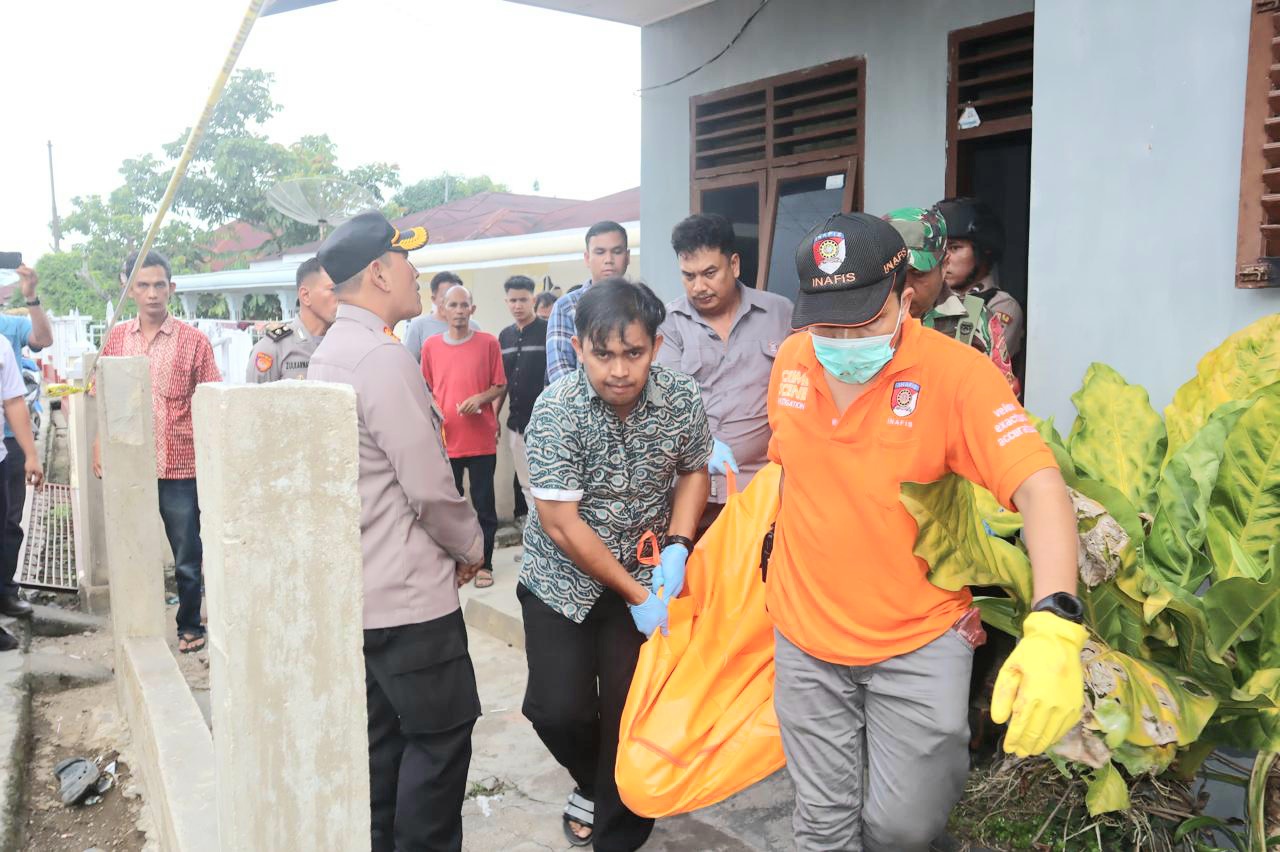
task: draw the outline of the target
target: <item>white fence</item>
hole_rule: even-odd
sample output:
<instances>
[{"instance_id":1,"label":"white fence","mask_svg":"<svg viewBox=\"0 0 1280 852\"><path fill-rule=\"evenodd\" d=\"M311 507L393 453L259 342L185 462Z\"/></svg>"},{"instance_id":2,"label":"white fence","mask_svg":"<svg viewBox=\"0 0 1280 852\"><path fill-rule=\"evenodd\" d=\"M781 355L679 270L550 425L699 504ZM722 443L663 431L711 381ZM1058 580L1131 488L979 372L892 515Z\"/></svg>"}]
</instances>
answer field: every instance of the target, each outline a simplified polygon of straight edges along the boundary
<instances>
[{"instance_id":1,"label":"white fence","mask_svg":"<svg viewBox=\"0 0 1280 852\"><path fill-rule=\"evenodd\" d=\"M81 356L98 350L105 325L91 317L74 312L67 317L50 316L54 344L34 355L40 362L51 366L58 376L70 380L82 379ZM225 382L233 384L244 383L251 351L256 337L243 323L213 319L186 320L207 335L213 347L218 367Z\"/></svg>"}]
</instances>

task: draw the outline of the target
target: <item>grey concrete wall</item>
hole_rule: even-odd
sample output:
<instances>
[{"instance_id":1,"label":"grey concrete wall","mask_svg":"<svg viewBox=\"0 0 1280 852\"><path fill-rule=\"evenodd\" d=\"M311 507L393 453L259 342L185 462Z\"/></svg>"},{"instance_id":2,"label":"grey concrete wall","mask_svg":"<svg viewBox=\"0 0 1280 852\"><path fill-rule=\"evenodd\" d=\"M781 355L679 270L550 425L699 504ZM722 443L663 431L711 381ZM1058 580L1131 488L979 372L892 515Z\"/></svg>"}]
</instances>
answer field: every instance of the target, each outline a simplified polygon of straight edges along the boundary
<instances>
[{"instance_id":1,"label":"grey concrete wall","mask_svg":"<svg viewBox=\"0 0 1280 852\"><path fill-rule=\"evenodd\" d=\"M1063 430L1075 416L1069 398L1092 360L1107 362L1132 382L1146 385L1157 408L1167 405L1177 387L1192 376L1198 358L1228 335L1257 318L1280 310L1280 291L1241 291L1233 287L1249 0L1187 0L1172 8L1155 0L1041 0L1036 5L1035 71L1027 361L1029 409L1057 417Z\"/></svg>"},{"instance_id":2,"label":"grey concrete wall","mask_svg":"<svg viewBox=\"0 0 1280 852\"><path fill-rule=\"evenodd\" d=\"M671 227L690 212L689 138L689 97L838 59L866 57L865 130L863 197L866 211L883 212L905 205L929 205L943 196L945 187L947 40L949 31L1031 10L1031 0L777 0L768 4L728 54L681 83L642 94L642 229L651 237L645 265L646 281L666 299L680 293L678 269L668 244ZM701 64L724 46L758 4L757 0L720 0L642 30L642 80L645 87L666 82Z\"/></svg>"}]
</instances>

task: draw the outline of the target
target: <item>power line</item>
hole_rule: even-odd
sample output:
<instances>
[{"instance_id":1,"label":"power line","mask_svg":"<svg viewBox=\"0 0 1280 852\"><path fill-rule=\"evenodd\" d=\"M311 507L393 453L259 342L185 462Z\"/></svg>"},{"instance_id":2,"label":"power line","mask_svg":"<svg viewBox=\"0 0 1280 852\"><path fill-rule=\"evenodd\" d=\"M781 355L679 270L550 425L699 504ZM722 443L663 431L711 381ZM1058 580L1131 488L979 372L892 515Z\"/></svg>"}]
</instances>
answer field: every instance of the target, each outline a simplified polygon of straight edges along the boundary
<instances>
[{"instance_id":1,"label":"power line","mask_svg":"<svg viewBox=\"0 0 1280 852\"><path fill-rule=\"evenodd\" d=\"M724 48L700 65L685 73L669 81L641 88L637 92L642 93L670 86L687 79L716 61L727 53L738 41L753 21L771 0L761 0L760 4L744 22L737 32Z\"/></svg>"}]
</instances>

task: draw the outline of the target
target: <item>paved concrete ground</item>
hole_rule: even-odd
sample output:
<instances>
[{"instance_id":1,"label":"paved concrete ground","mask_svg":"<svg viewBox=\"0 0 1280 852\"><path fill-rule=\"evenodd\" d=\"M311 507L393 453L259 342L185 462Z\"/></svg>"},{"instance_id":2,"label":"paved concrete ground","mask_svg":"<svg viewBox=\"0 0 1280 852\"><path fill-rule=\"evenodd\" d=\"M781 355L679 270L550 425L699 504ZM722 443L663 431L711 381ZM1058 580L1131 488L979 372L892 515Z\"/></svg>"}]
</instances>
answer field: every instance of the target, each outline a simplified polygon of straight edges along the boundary
<instances>
[{"instance_id":1,"label":"paved concrete ground","mask_svg":"<svg viewBox=\"0 0 1280 852\"><path fill-rule=\"evenodd\" d=\"M0 849L9 849L16 845L19 825L18 814L22 796L22 787L30 726L30 690L24 669L25 645L30 642L27 630L12 619L0 616L0 625L23 641L24 648L0 653Z\"/></svg>"},{"instance_id":2,"label":"paved concrete ground","mask_svg":"<svg viewBox=\"0 0 1280 852\"><path fill-rule=\"evenodd\" d=\"M522 852L569 849L561 828L560 815L572 785L567 773L553 760L520 710L527 674L523 650L522 631L514 589L518 565L513 561L514 547L495 552L495 585L487 590L466 589L463 601L484 714L473 735L474 750L469 779L474 794L464 806L465 849L477 852ZM784 770L725 802L698 812L659 821L645 852L736 852L750 850L781 850L792 849L790 823L792 788ZM494 798L485 797L484 790L506 787Z\"/></svg>"}]
</instances>

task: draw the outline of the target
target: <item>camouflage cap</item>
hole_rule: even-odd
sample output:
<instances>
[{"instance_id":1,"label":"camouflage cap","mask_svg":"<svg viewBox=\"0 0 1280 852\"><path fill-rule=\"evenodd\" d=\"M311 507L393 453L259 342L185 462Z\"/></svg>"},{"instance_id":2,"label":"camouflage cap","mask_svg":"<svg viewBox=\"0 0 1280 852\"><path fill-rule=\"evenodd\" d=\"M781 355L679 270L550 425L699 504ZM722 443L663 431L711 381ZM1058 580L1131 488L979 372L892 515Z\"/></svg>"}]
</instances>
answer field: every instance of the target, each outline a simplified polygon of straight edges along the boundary
<instances>
[{"instance_id":1,"label":"camouflage cap","mask_svg":"<svg viewBox=\"0 0 1280 852\"><path fill-rule=\"evenodd\" d=\"M932 271L941 261L946 243L946 223L936 206L927 209L916 207L899 208L883 216L900 234L909 251L911 268L921 272Z\"/></svg>"}]
</instances>

